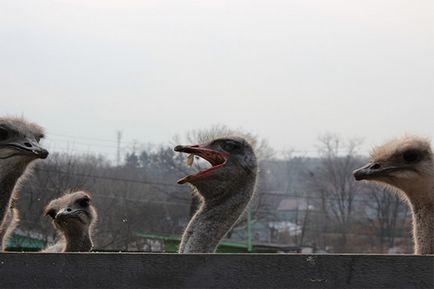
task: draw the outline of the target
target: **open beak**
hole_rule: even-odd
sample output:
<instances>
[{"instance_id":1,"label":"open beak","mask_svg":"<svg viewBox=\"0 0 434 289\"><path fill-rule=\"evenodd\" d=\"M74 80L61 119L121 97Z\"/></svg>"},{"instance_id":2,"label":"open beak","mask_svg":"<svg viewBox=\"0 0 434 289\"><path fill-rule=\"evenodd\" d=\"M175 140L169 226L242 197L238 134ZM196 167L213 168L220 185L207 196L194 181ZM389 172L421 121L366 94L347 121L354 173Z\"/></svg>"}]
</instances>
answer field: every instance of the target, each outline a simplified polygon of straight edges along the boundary
<instances>
[{"instance_id":1,"label":"open beak","mask_svg":"<svg viewBox=\"0 0 434 289\"><path fill-rule=\"evenodd\" d=\"M5 144L4 146L10 148L13 152L9 157L13 156L14 155L31 155L36 157L37 158L43 159L47 158L48 154L49 154L47 150L41 147L39 143L36 140L28 138L23 138L23 139Z\"/></svg>"},{"instance_id":2,"label":"open beak","mask_svg":"<svg viewBox=\"0 0 434 289\"><path fill-rule=\"evenodd\" d=\"M179 145L174 148L174 151L178 152L187 153L193 157L198 156L204 159L209 162L212 166L211 168L201 171L194 175L190 175L183 178L177 181L178 184L183 184L187 182L191 183L195 181L203 179L209 176L214 172L225 165L228 158L226 154L222 152L208 148L203 145L195 145L187 146Z\"/></svg>"}]
</instances>

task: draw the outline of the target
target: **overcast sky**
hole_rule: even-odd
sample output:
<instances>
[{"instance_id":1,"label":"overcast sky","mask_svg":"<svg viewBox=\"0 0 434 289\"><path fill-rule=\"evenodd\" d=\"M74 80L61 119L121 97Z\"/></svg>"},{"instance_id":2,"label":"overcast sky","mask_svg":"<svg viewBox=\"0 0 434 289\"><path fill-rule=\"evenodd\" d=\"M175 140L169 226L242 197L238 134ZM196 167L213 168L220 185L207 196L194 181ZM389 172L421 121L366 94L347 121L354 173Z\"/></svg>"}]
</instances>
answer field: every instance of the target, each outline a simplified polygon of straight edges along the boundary
<instances>
[{"instance_id":1,"label":"overcast sky","mask_svg":"<svg viewBox=\"0 0 434 289\"><path fill-rule=\"evenodd\" d=\"M365 139L364 150L389 138L407 133L417 133L434 137L434 1L363 0L359 1L266 0L164 1L113 1L103 0L37 1L1 0L0 5L0 114L23 115L47 128L50 146L58 150L66 148L89 151L100 151L113 157L115 153L115 131L122 130L125 145L134 139L144 143L167 143L174 135L220 123L237 128L242 128L267 139L277 149L314 150L319 135L329 132L338 134L344 138L360 137Z\"/></svg>"}]
</instances>

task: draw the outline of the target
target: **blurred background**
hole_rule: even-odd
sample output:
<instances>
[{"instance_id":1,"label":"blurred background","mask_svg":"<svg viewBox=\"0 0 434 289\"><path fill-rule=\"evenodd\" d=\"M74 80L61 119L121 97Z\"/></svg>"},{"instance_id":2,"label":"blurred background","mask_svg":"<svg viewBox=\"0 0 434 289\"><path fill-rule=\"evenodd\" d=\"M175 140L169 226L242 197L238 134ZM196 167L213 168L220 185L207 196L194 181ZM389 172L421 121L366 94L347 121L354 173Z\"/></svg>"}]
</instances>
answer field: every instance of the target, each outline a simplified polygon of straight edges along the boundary
<instances>
[{"instance_id":1,"label":"blurred background","mask_svg":"<svg viewBox=\"0 0 434 289\"><path fill-rule=\"evenodd\" d=\"M163 0L157 1L5 0L0 2L0 114L23 116L42 125L48 131L44 144L51 153L48 159L39 163L21 190L18 206L23 218L10 246L18 250L38 249L56 238L48 217L42 216L42 209L51 199L60 196L66 189L83 189L91 192L100 216L95 241L97 250L173 252L181 234L197 205L188 186L176 185L176 180L204 165L200 161L192 168L187 167L185 157L172 151L175 144L196 142L201 133L215 130L236 129L255 135L262 158L256 195L248 211L229 234L220 250L226 252L345 252L412 253L409 211L397 195L374 186L354 182L350 172L367 160L371 148L393 137L416 133L433 139L434 68L434 3L430 1L324 1L304 0L282 1L183 1Z\"/></svg>"}]
</instances>

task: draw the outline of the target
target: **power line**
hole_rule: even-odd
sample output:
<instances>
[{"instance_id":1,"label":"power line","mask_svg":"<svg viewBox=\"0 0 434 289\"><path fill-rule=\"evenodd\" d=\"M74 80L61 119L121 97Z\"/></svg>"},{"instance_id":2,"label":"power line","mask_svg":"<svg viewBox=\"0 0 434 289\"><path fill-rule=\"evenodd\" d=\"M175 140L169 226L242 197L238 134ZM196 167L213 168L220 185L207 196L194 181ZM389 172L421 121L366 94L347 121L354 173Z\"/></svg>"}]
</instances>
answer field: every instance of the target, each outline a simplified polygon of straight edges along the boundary
<instances>
[{"instance_id":1,"label":"power line","mask_svg":"<svg viewBox=\"0 0 434 289\"><path fill-rule=\"evenodd\" d=\"M89 147L93 147L102 148L100 147L112 148L116 149L117 147L117 145L98 144L92 143L83 142L83 141L75 139L72 140L68 139L63 139L55 137L48 137L45 141L49 143L54 143L58 142L65 143L69 145L85 146Z\"/></svg>"},{"instance_id":2,"label":"power line","mask_svg":"<svg viewBox=\"0 0 434 289\"><path fill-rule=\"evenodd\" d=\"M117 137L117 149L116 162L119 167L120 164L120 148L122 133L120 130L118 130L116 135Z\"/></svg>"},{"instance_id":3,"label":"power line","mask_svg":"<svg viewBox=\"0 0 434 289\"><path fill-rule=\"evenodd\" d=\"M106 147L117 148L118 142L117 140L96 138L83 136L77 136L65 134L51 133L47 136L47 140L51 139L56 138L61 141L66 142L69 140L74 143L84 146L85 145L93 147L102 147L102 146ZM310 156L311 157L321 157L322 153L318 150L314 149L290 149L289 151L295 154L295 156L302 157ZM92 142L107 143L112 143L110 144L103 145L101 144L89 144L88 142L84 142L81 140L87 140ZM368 155L368 151L361 150L356 153ZM338 150L339 153L344 153L344 154L348 151L343 148ZM146 143L141 141L137 141L140 143ZM128 147L123 147L124 150ZM278 153L279 155L279 150Z\"/></svg>"},{"instance_id":4,"label":"power line","mask_svg":"<svg viewBox=\"0 0 434 289\"><path fill-rule=\"evenodd\" d=\"M97 142L109 142L116 143L116 140L109 139L105 139L95 138L91 137L77 136L62 134L53 133L49 133L50 137L52 135L61 137L65 138L76 139L84 139L91 140Z\"/></svg>"},{"instance_id":5,"label":"power line","mask_svg":"<svg viewBox=\"0 0 434 289\"><path fill-rule=\"evenodd\" d=\"M36 170L55 173L66 175L71 175L75 176L92 178L96 179L100 179L118 181L134 183L138 183L157 186L166 186L179 187L179 185L167 183L145 181L141 180L124 178L116 177L105 176L89 174L72 172L66 172L59 170L48 169L42 168L35 168L35 171Z\"/></svg>"},{"instance_id":6,"label":"power line","mask_svg":"<svg viewBox=\"0 0 434 289\"><path fill-rule=\"evenodd\" d=\"M133 179L117 177L96 175L94 174L90 174L71 172L65 172L60 170L56 170L41 168L34 168L37 170L54 173L66 175L71 175L81 177L85 177L90 178L107 180L125 182L143 184L147 185L156 186L172 187L181 188L181 186L176 184L151 181L148 181ZM260 195L276 196L284 198L308 199L313 200L318 200L337 201L341 201L340 199L336 198L325 197L308 195L302 195L295 193L291 193L265 192L260 192ZM368 200L353 198L352 202L366 203Z\"/></svg>"}]
</instances>

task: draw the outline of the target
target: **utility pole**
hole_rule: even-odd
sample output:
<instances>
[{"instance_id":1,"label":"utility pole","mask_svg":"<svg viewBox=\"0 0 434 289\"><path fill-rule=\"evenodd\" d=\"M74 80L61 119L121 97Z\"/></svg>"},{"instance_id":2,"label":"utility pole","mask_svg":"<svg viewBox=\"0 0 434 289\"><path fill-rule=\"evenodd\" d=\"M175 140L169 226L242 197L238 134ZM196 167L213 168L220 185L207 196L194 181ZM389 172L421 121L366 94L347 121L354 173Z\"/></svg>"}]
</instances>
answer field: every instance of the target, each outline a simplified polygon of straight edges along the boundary
<instances>
[{"instance_id":1,"label":"utility pole","mask_svg":"<svg viewBox=\"0 0 434 289\"><path fill-rule=\"evenodd\" d=\"M122 135L122 133L119 129L116 133L117 137L117 150L116 161L116 165L119 166L120 164L120 147Z\"/></svg>"},{"instance_id":2,"label":"utility pole","mask_svg":"<svg viewBox=\"0 0 434 289\"><path fill-rule=\"evenodd\" d=\"M250 254L252 251L252 238L251 217L251 208L250 205L247 209L247 249Z\"/></svg>"}]
</instances>

